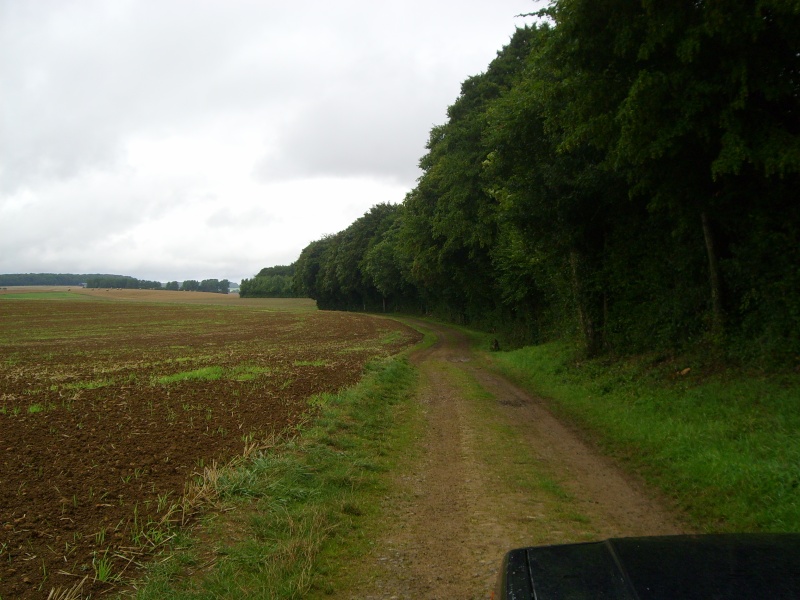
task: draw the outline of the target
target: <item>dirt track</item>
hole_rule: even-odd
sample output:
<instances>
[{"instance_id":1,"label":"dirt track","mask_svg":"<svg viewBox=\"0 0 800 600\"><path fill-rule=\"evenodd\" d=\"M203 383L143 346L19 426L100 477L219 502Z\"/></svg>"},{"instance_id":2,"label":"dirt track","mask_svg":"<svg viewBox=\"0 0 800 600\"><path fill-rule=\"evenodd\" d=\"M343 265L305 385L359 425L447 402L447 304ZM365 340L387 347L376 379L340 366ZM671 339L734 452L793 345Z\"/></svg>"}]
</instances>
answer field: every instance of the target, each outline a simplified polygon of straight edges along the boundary
<instances>
[{"instance_id":1,"label":"dirt track","mask_svg":"<svg viewBox=\"0 0 800 600\"><path fill-rule=\"evenodd\" d=\"M348 598L489 599L504 552L513 547L603 539L616 536L683 533L686 529L664 503L581 440L580 436L554 418L541 399L533 398L505 380L480 367L463 336L454 330L417 322L420 327L434 329L440 339L434 347L417 353L413 358L421 373L420 401L423 407L425 424L420 456L398 481L396 493L385 501L390 525L387 537L379 542L365 569L378 572L362 589L349 591ZM543 480L540 485L528 483L533 472ZM516 440L509 450L508 439ZM483 401L475 400L477 390Z\"/></svg>"}]
</instances>

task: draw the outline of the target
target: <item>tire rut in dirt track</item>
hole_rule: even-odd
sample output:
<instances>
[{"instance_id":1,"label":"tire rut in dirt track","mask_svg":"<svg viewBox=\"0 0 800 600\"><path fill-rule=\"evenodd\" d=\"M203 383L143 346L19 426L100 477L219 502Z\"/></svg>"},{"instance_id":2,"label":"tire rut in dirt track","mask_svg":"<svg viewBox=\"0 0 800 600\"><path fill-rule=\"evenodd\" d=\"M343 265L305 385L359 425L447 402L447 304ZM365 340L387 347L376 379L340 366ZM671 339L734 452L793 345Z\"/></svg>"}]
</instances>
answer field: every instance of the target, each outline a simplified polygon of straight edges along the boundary
<instances>
[{"instance_id":1,"label":"tire rut in dirt track","mask_svg":"<svg viewBox=\"0 0 800 600\"><path fill-rule=\"evenodd\" d=\"M562 543L619 536L681 533L686 531L674 514L632 477L622 473L609 459L598 454L575 433L552 416L540 400L532 397L506 380L480 367L473 359L467 339L460 332L446 327L417 322L420 329L432 329L439 338L435 345L411 357L421 374L419 400L423 408L426 429L420 458L412 473L400 482L398 497L389 499L387 509L391 523L387 537L376 544L374 559L378 562L380 576L365 589L350 593L350 598L488 599L504 552L514 547L543 543ZM581 521L570 521L534 493L520 493L503 488L510 474L496 472L497 467L481 459L481 425L464 393L447 370L462 369L495 398L495 418L516 427L530 452L546 471L554 474L573 499L571 510L581 512Z\"/></svg>"}]
</instances>

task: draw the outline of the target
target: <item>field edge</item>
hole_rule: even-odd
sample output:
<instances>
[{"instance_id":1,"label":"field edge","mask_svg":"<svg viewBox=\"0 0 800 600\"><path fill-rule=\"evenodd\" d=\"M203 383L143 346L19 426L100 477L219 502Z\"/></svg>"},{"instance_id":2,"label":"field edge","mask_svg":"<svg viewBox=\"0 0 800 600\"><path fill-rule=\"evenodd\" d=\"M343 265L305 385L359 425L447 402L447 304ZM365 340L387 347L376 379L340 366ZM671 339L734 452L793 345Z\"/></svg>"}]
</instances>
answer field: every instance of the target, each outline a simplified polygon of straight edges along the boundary
<instances>
[{"instance_id":1,"label":"field edge","mask_svg":"<svg viewBox=\"0 0 800 600\"><path fill-rule=\"evenodd\" d=\"M321 394L308 400L315 408L314 417L269 448L216 474L216 506L200 528L154 559L142 580L133 587L136 599L219 597L273 597L300 598L326 596L351 584L353 575L345 566L368 553L381 525L380 506L387 485L382 474L395 470L415 438L415 406L412 400L418 374L408 361L409 349L393 357L368 364L364 378L354 386L335 394Z\"/></svg>"}]
</instances>

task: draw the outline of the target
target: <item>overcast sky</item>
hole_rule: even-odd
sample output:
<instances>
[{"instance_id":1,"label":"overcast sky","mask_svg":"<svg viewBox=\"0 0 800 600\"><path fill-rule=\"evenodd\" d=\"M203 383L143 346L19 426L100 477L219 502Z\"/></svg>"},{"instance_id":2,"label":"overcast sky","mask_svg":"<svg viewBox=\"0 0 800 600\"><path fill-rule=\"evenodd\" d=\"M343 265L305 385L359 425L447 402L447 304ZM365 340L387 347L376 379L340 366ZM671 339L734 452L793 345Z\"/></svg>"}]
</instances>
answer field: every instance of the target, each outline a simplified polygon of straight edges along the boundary
<instances>
[{"instance_id":1,"label":"overcast sky","mask_svg":"<svg viewBox=\"0 0 800 600\"><path fill-rule=\"evenodd\" d=\"M40 272L113 273L160 281L217 278L237 282L267 266L292 263L309 242L344 229L377 202L401 202L420 174L417 166L432 126L442 123L465 78L483 72L517 27L533 21L516 15L537 10L532 0L59 0L0 0L0 273Z\"/></svg>"}]
</instances>

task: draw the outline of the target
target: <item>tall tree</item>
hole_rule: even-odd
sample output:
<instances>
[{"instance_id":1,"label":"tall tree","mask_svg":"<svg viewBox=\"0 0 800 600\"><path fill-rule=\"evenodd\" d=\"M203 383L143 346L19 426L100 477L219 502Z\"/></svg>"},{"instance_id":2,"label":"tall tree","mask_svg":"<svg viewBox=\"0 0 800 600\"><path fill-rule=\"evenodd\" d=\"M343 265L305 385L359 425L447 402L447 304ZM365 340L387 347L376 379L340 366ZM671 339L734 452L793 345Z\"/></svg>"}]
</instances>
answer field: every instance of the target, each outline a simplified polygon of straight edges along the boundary
<instances>
[{"instance_id":1,"label":"tall tree","mask_svg":"<svg viewBox=\"0 0 800 600\"><path fill-rule=\"evenodd\" d=\"M738 243L735 222L750 211L760 212L758 197L744 198L737 192L743 187L767 189L776 177L795 176L800 170L800 5L797 1L767 0L672 3L618 0L557 0L549 12L557 26L552 51L564 71L553 94L560 109L551 122L565 132L562 149L588 142L606 152L608 166L626 174L634 193L647 197L650 209L669 213L676 234L693 227L703 232L701 250L706 255L712 332L721 334L725 307L736 301L725 301L726 286L720 264Z\"/></svg>"},{"instance_id":2,"label":"tall tree","mask_svg":"<svg viewBox=\"0 0 800 600\"><path fill-rule=\"evenodd\" d=\"M401 233L402 243L412 260L411 273L419 287L423 288L429 304L435 304L442 313L457 319L477 322L496 312L497 294L491 267L491 250L496 234L496 202L486 190L481 175L488 151L483 142L486 110L489 104L510 87L524 65L533 32L527 28L517 30L508 45L500 51L485 73L469 78L462 84L460 97L448 108L448 122L432 129L427 147L429 152L419 161L424 173L415 189L406 198L406 212Z\"/></svg>"},{"instance_id":3,"label":"tall tree","mask_svg":"<svg viewBox=\"0 0 800 600\"><path fill-rule=\"evenodd\" d=\"M381 296L367 270L364 262L367 252L391 226L395 214L400 208L396 205L385 203L374 206L341 233L335 263L335 274L343 308L357 309L378 308Z\"/></svg>"},{"instance_id":4,"label":"tall tree","mask_svg":"<svg viewBox=\"0 0 800 600\"><path fill-rule=\"evenodd\" d=\"M625 189L617 176L601 168L603 153L583 142L560 148L564 132L550 124L554 86L563 75L559 63L547 52L555 33L546 25L532 31L529 41L531 48L526 65L512 88L489 106L485 142L492 149L483 165L483 177L487 188L497 203L498 240L493 249L492 257L503 299L521 312L547 311L553 325L564 327L571 321L575 323L588 353L593 354L601 349L605 324L606 277L604 259L606 241L616 213L625 199Z\"/></svg>"},{"instance_id":5,"label":"tall tree","mask_svg":"<svg viewBox=\"0 0 800 600\"><path fill-rule=\"evenodd\" d=\"M362 270L382 297L382 306L384 313L388 310L407 310L416 311L420 308L417 288L410 282L410 262L407 255L402 252L400 246L400 234L405 206L401 206L387 219L388 229L374 239L363 258Z\"/></svg>"},{"instance_id":6,"label":"tall tree","mask_svg":"<svg viewBox=\"0 0 800 600\"><path fill-rule=\"evenodd\" d=\"M319 300L321 294L319 277L322 264L322 260L330 241L330 235L319 240L310 243L302 250L298 259L294 264L295 268L294 281L294 287L299 296Z\"/></svg>"}]
</instances>

